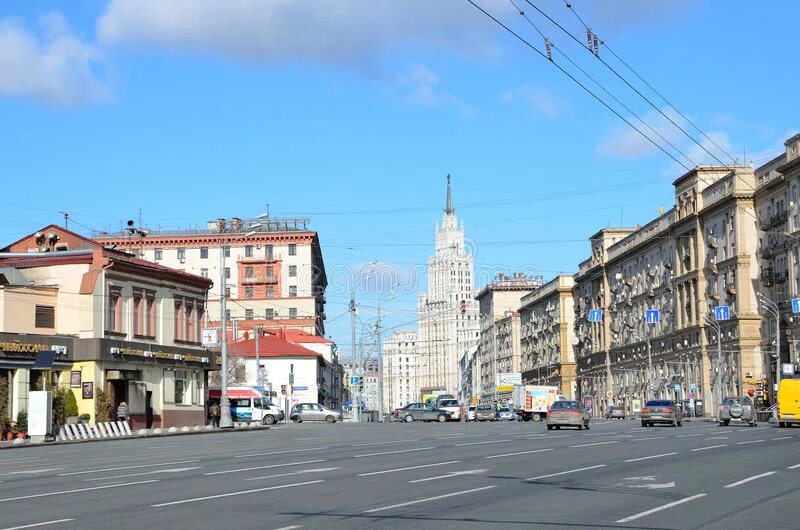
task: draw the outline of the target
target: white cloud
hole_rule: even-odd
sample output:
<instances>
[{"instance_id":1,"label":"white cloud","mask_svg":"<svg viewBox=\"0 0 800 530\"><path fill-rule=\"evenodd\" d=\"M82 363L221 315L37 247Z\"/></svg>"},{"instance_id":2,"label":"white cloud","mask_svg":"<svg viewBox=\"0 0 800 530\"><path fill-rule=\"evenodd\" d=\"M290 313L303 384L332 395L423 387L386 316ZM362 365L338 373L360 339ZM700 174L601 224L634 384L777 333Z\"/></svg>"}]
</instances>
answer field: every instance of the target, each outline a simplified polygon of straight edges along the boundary
<instances>
[{"instance_id":1,"label":"white cloud","mask_svg":"<svg viewBox=\"0 0 800 530\"><path fill-rule=\"evenodd\" d=\"M596 149L597 154L627 159L636 159L660 153L659 149L630 126L622 124L613 127L604 139L600 141ZM625 117L637 128L676 156L678 156L665 141L653 132L655 131L672 144L680 148L684 139L688 140L678 128L657 111L652 111L642 115L642 119L650 126L652 130L633 117ZM665 108L661 111L682 128L688 131L689 124L673 110L669 108ZM680 149L685 153L685 149Z\"/></svg>"},{"instance_id":2,"label":"white cloud","mask_svg":"<svg viewBox=\"0 0 800 530\"><path fill-rule=\"evenodd\" d=\"M309 61L360 66L370 63L385 52L417 45L471 54L490 54L495 53L485 36L497 35L498 27L462 0L400 0L390 1L360 0L331 1L286 0L111 0L97 23L100 42L150 46L204 53L211 52L249 61L270 63L296 61ZM509 3L502 0L487 0L484 6L500 14L510 12Z\"/></svg>"},{"instance_id":3,"label":"white cloud","mask_svg":"<svg viewBox=\"0 0 800 530\"><path fill-rule=\"evenodd\" d=\"M49 13L38 19L42 35L39 39L15 19L7 18L0 19L0 95L34 98L54 105L71 106L108 98L107 82L98 74L98 70L106 67L103 55L97 47L81 40L74 35L64 17L58 13Z\"/></svg>"},{"instance_id":4,"label":"white cloud","mask_svg":"<svg viewBox=\"0 0 800 530\"><path fill-rule=\"evenodd\" d=\"M545 118L552 119L561 115L565 108L564 104L555 98L546 90L529 86L525 86L515 89L506 91L501 94L501 100L507 103L521 102L530 104L537 113Z\"/></svg>"},{"instance_id":5,"label":"white cloud","mask_svg":"<svg viewBox=\"0 0 800 530\"><path fill-rule=\"evenodd\" d=\"M441 87L440 78L425 65L416 65L409 73L398 76L396 84L400 87L410 87L410 92L405 99L406 104L425 107L454 107L458 109L466 116L472 116L476 114L476 110L467 105L463 100Z\"/></svg>"}]
</instances>

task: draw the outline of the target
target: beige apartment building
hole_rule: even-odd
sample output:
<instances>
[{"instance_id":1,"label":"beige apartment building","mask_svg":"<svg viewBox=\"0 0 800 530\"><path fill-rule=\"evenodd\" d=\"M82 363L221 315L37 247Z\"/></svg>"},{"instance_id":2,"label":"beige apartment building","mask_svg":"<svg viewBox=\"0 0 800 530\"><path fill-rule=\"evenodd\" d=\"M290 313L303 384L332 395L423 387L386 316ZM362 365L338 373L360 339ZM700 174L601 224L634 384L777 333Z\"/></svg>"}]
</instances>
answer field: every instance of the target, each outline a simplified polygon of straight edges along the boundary
<instances>
[{"instance_id":1,"label":"beige apartment building","mask_svg":"<svg viewBox=\"0 0 800 530\"><path fill-rule=\"evenodd\" d=\"M570 275L560 275L521 298L519 311L522 379L525 384L532 384L558 386L562 395L572 398L576 396L575 359L574 349L575 341L575 315L573 297L574 278Z\"/></svg>"},{"instance_id":2,"label":"beige apartment building","mask_svg":"<svg viewBox=\"0 0 800 530\"><path fill-rule=\"evenodd\" d=\"M298 329L317 335L324 335L326 272L317 233L308 229L308 219L292 218L283 219L262 216L252 219L231 218L209 221L205 228L174 230L146 230L135 228L94 238L100 243L133 253L146 260L214 280L215 285L220 284L221 272L225 279L226 310L231 320L228 334L234 339L258 325L271 330L284 329ZM221 314L219 298L222 293L217 288L209 294L207 326L218 327ZM221 252L225 259L224 271L220 270Z\"/></svg>"},{"instance_id":3,"label":"beige apartment building","mask_svg":"<svg viewBox=\"0 0 800 530\"><path fill-rule=\"evenodd\" d=\"M383 360L384 410L389 412L421 399L421 395L418 335L416 331L408 330L397 330L383 343Z\"/></svg>"},{"instance_id":4,"label":"beige apartment building","mask_svg":"<svg viewBox=\"0 0 800 530\"><path fill-rule=\"evenodd\" d=\"M96 401L100 390L106 392L113 410L124 400L136 427L196 425L206 423L205 403L207 372L216 368L218 357L201 346L201 332L211 280L138 259L130 254L110 249L63 228L51 225L0 250L0 376L12 382L10 400L13 414L27 409L27 393L36 387L39 377L50 374L48 385L70 386L77 399L80 414L88 414L94 422ZM55 353L51 369L35 365L39 354L49 350Z\"/></svg>"},{"instance_id":5,"label":"beige apartment building","mask_svg":"<svg viewBox=\"0 0 800 530\"><path fill-rule=\"evenodd\" d=\"M480 337L473 376L473 381L477 388L473 388L472 395L484 401L490 401L496 397L500 399L510 397L511 391L505 388L498 393L496 387L498 373L520 373L522 369L522 360L520 340L520 319L518 311L522 297L541 287L542 282L537 279L530 279L520 272L509 276L501 274L497 276L494 282L485 286L475 297L479 304L480 324Z\"/></svg>"},{"instance_id":6,"label":"beige apartment building","mask_svg":"<svg viewBox=\"0 0 800 530\"><path fill-rule=\"evenodd\" d=\"M575 278L575 322L578 395L600 415L609 404L622 404L632 413L650 397L683 400L691 410L714 412L719 395L739 394L754 387L765 377L760 328L761 319L756 298L758 226L754 203L756 180L752 167L733 167L697 167L675 180L675 207L642 227L602 230L591 238L592 257L581 264ZM714 318L714 307L729 306L730 319L718 321ZM601 322L588 322L591 309L603 310ZM648 310L659 310L658 322L645 321ZM721 352L717 347L717 327L721 333Z\"/></svg>"}]
</instances>

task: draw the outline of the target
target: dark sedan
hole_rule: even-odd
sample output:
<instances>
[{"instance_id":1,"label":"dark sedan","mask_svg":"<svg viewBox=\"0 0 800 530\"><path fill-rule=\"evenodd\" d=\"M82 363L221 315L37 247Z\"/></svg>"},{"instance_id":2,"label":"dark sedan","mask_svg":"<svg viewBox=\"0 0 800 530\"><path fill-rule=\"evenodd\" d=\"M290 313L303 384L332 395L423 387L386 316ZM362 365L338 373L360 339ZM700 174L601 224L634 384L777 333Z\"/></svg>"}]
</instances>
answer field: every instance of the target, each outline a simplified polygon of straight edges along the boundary
<instances>
[{"instance_id":1,"label":"dark sedan","mask_svg":"<svg viewBox=\"0 0 800 530\"><path fill-rule=\"evenodd\" d=\"M422 421L431 421L444 422L449 420L451 415L448 411L436 408L430 405L423 403L411 403L402 408L397 411L397 418L405 422Z\"/></svg>"}]
</instances>

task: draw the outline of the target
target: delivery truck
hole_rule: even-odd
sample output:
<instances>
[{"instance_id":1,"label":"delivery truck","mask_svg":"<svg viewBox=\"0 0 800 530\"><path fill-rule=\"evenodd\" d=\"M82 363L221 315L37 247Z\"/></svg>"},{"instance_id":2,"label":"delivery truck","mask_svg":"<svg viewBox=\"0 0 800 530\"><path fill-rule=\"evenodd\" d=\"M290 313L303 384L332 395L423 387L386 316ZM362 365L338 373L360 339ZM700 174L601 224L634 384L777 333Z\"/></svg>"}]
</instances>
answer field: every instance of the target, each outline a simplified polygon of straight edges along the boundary
<instances>
[{"instance_id":1,"label":"delivery truck","mask_svg":"<svg viewBox=\"0 0 800 530\"><path fill-rule=\"evenodd\" d=\"M544 420L550 407L555 401L565 399L564 397L559 394L559 388L555 386L529 385L515 385L512 394L512 404L515 411L521 416L524 421L533 421L538 422Z\"/></svg>"}]
</instances>

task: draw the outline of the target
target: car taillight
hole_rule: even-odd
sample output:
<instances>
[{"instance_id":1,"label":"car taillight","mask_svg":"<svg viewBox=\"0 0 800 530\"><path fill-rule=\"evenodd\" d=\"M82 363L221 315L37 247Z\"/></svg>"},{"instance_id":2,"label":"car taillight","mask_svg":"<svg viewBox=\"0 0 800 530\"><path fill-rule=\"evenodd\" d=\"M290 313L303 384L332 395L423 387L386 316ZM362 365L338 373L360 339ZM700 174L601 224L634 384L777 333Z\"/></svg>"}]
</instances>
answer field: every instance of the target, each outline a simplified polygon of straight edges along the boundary
<instances>
[{"instance_id":1,"label":"car taillight","mask_svg":"<svg viewBox=\"0 0 800 530\"><path fill-rule=\"evenodd\" d=\"M642 409L642 413L650 413L651 411L651 409L646 407Z\"/></svg>"},{"instance_id":2,"label":"car taillight","mask_svg":"<svg viewBox=\"0 0 800 530\"><path fill-rule=\"evenodd\" d=\"M573 411L572 414L574 416L580 416L580 412L578 411Z\"/></svg>"},{"instance_id":3,"label":"car taillight","mask_svg":"<svg viewBox=\"0 0 800 530\"><path fill-rule=\"evenodd\" d=\"M663 411L665 413L672 413L672 408L664 408Z\"/></svg>"}]
</instances>

